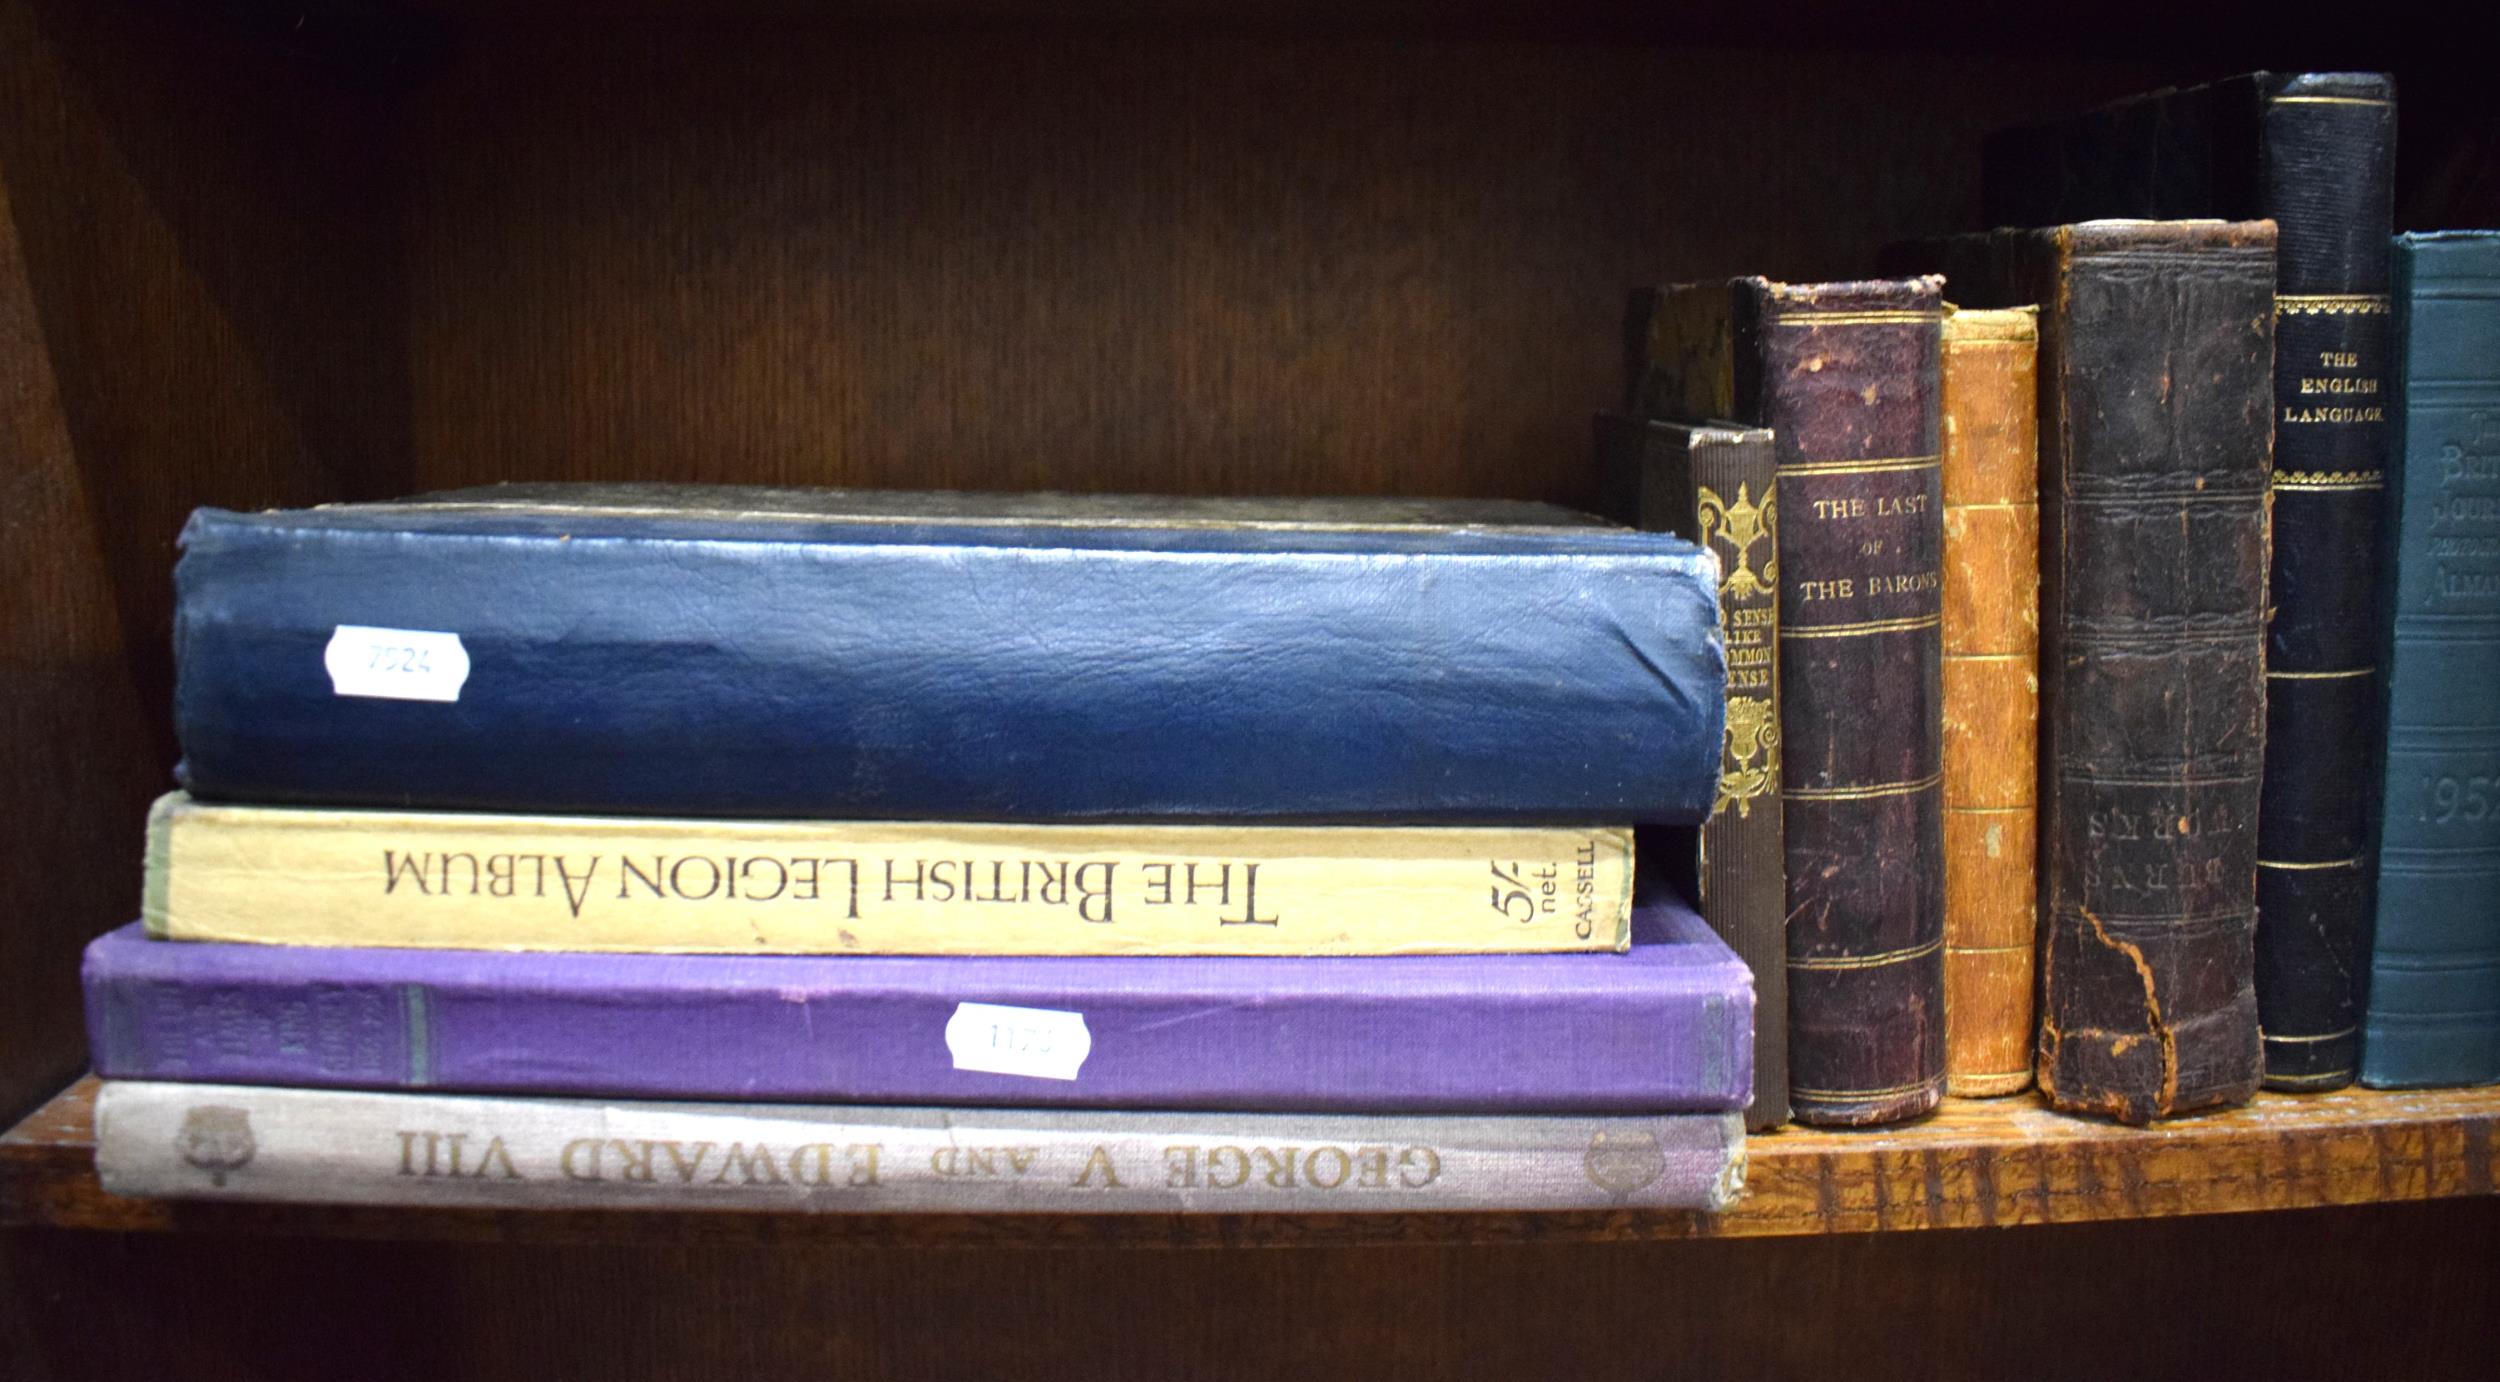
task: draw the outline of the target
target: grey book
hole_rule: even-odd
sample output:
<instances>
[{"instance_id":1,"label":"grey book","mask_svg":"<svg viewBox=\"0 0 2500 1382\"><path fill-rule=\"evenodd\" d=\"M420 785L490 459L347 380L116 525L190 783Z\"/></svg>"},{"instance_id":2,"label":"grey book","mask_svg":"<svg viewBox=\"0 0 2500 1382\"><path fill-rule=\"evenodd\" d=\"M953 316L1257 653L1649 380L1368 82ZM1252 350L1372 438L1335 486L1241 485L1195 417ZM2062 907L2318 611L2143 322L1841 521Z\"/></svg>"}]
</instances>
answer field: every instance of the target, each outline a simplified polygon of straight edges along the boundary
<instances>
[{"instance_id":1,"label":"grey book","mask_svg":"<svg viewBox=\"0 0 2500 1382\"><path fill-rule=\"evenodd\" d=\"M108 1080L96 1102L97 1171L106 1190L124 1196L452 1208L590 1208L807 1212L1330 1212L1616 1208L1721 1210L1741 1188L1745 1138L1739 1113L1598 1117L1428 1117L661 1103L454 1096Z\"/></svg>"}]
</instances>

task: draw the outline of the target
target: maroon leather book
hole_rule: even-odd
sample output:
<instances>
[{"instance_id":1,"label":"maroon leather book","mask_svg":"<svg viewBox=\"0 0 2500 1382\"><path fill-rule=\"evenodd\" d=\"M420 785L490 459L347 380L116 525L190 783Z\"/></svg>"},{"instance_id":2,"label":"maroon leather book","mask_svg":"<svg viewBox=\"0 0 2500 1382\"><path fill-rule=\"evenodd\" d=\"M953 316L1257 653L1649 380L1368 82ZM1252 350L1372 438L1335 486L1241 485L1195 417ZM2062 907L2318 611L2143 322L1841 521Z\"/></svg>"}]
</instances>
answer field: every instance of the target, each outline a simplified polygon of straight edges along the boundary
<instances>
[{"instance_id":1,"label":"maroon leather book","mask_svg":"<svg viewBox=\"0 0 2500 1382\"><path fill-rule=\"evenodd\" d=\"M2249 1098L2262 1067L2254 978L2260 773L2266 737L2265 639L2274 352L2275 231L2271 222L2109 221L1951 238L1921 255L1947 269L1957 304L2040 304L2041 638L2039 1084L2054 1106L2136 1122Z\"/></svg>"},{"instance_id":2,"label":"maroon leather book","mask_svg":"<svg viewBox=\"0 0 2500 1382\"><path fill-rule=\"evenodd\" d=\"M1853 1125L1892 1121L1932 1111L1944 1091L1940 633L1940 421L1941 279L1798 285L1748 278L1636 292L1628 318L1627 412L1655 418L1741 420L1774 431L1780 518L1778 660L1786 883L1790 1112L1801 1123Z\"/></svg>"}]
</instances>

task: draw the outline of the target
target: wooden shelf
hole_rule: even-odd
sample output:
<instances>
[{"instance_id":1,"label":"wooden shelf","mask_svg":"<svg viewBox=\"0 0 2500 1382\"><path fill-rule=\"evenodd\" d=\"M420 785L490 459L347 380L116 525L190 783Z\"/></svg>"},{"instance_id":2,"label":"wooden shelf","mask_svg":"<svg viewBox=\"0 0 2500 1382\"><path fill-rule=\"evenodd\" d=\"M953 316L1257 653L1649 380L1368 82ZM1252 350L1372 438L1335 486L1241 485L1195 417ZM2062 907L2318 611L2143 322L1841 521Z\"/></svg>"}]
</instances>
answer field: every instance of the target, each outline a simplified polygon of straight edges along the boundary
<instances>
[{"instance_id":1,"label":"wooden shelf","mask_svg":"<svg viewBox=\"0 0 2500 1382\"><path fill-rule=\"evenodd\" d=\"M2029 1098L1949 1101L1941 1114L1913 1125L1856 1132L1788 1130L1752 1139L1746 1196L1721 1216L1642 1211L1553 1213L1118 1215L810 1215L742 1212L440 1211L137 1200L105 1194L93 1173L93 1076L68 1088L0 1139L0 1224L153 1232L248 1232L408 1240L551 1242L781 1241L938 1246L1252 1246L1675 1240L2071 1223L2423 1200L2493 1193L2500 1087L2407 1093L2356 1090L2317 1096L2265 1095L2246 1108L2136 1130L2052 1113Z\"/></svg>"}]
</instances>

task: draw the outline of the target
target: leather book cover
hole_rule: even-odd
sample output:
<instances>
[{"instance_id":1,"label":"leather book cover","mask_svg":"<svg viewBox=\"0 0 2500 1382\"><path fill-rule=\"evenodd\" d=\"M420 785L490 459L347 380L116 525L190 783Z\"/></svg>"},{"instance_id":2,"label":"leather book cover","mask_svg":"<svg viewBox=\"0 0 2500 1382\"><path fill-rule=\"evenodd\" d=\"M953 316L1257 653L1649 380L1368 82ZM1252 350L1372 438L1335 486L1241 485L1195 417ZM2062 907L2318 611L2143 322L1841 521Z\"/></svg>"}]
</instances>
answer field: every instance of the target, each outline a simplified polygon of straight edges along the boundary
<instances>
[{"instance_id":1,"label":"leather book cover","mask_svg":"<svg viewBox=\"0 0 2500 1382\"><path fill-rule=\"evenodd\" d=\"M2038 424L2041 508L2040 912L2038 1082L2053 1106L2136 1122L2247 1099L2263 1070L2253 975L2260 778L2265 740L2264 638L2272 420L2274 229L2271 223L2106 221L1956 237L1919 250L1946 270L1957 300L1983 306L2040 304Z\"/></svg>"},{"instance_id":2,"label":"leather book cover","mask_svg":"<svg viewBox=\"0 0 2500 1382\"><path fill-rule=\"evenodd\" d=\"M1632 532L1543 505L822 492L643 485L546 485L267 513L196 512L176 572L176 712L187 787L205 801L532 813L983 822L1698 823L1717 797L1724 671L1712 561L1673 535Z\"/></svg>"},{"instance_id":3,"label":"leather book cover","mask_svg":"<svg viewBox=\"0 0 2500 1382\"><path fill-rule=\"evenodd\" d=\"M1942 401L1944 782L1947 1088L1958 1096L1995 1096L2019 1092L2031 1085L2036 889L2038 667L2037 310L2027 306L1996 310L1948 309L1943 331Z\"/></svg>"},{"instance_id":4,"label":"leather book cover","mask_svg":"<svg viewBox=\"0 0 2500 1382\"><path fill-rule=\"evenodd\" d=\"M1797 1122L1846 1125L1888 1122L1932 1111L1944 1086L1943 885L1940 651L1941 507L1939 480L1941 282L1933 278L1803 285L1750 279L1647 290L1633 296L1627 326L1627 413L1688 420L1735 418L1775 433L1780 541L1778 666L1788 953L1790 1110Z\"/></svg>"},{"instance_id":5,"label":"leather book cover","mask_svg":"<svg viewBox=\"0 0 2500 1382\"><path fill-rule=\"evenodd\" d=\"M2400 386L2389 519L2392 541L2383 810L2376 848L2378 891L2362 1054L2361 1081L2376 1087L2415 1087L2500 1081L2500 231L2458 231L2398 236L2395 243L2395 320Z\"/></svg>"},{"instance_id":6,"label":"leather book cover","mask_svg":"<svg viewBox=\"0 0 2500 1382\"><path fill-rule=\"evenodd\" d=\"M1594 423L1606 515L1644 529L1673 532L1710 550L1719 559L1721 627L1728 663L1726 735L1715 814L1697 832L1675 831L1677 861L1698 910L1754 972L1757 1002L1753 1097L1746 1122L1755 1131L1776 1127L1788 1119L1786 931L1776 636L1780 571L1775 443L1770 431L1733 424L1679 424L1604 413Z\"/></svg>"},{"instance_id":7,"label":"leather book cover","mask_svg":"<svg viewBox=\"0 0 2500 1382\"><path fill-rule=\"evenodd\" d=\"M2389 450L2389 234L2392 227L2396 119L2394 83L2384 73L2258 73L2189 89L2152 93L2063 121L2005 133L1990 142L1984 181L1991 225L2044 225L2102 217L2271 219L2278 225L2273 546L2268 634L2269 744L2261 822L2257 991L2266 1042L2268 1087L2316 1091L2348 1085L2358 1064L2361 981L2371 905L2368 802L2378 727L2380 520Z\"/></svg>"},{"instance_id":8,"label":"leather book cover","mask_svg":"<svg viewBox=\"0 0 2500 1382\"><path fill-rule=\"evenodd\" d=\"M1634 909L1631 949L1622 954L1290 958L678 955L287 946L153 940L135 923L89 944L82 973L92 1061L109 1078L613 1097L1389 1112L1739 1110L1748 1096L1753 992L1745 966L1680 902L1653 896ZM1024 1066L1007 1059L1046 1047L1054 1059ZM1016 1035L1015 1050L992 1050L993 1029Z\"/></svg>"}]
</instances>

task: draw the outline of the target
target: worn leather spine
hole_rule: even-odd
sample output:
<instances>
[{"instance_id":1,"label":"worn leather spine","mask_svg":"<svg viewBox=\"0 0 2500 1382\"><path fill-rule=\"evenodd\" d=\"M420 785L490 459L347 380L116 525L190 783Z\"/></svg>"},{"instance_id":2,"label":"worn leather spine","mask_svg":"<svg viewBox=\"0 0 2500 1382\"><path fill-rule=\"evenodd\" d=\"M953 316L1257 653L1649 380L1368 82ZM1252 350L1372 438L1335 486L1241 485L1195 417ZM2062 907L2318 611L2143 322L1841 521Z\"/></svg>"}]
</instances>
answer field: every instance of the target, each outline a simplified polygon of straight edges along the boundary
<instances>
[{"instance_id":1,"label":"worn leather spine","mask_svg":"<svg viewBox=\"0 0 2500 1382\"><path fill-rule=\"evenodd\" d=\"M1673 532L1710 550L1719 560L1721 631L1727 650L1726 734L1715 814L1691 836L1691 882L1698 911L1751 969L1756 985L1754 1084L1746 1125L1757 1132L1788 1120L1786 939L1777 654L1779 556L1775 441L1769 430L1730 424L1679 424L1606 413L1595 422L1605 512L1647 530Z\"/></svg>"},{"instance_id":2,"label":"worn leather spine","mask_svg":"<svg viewBox=\"0 0 2500 1382\"><path fill-rule=\"evenodd\" d=\"M2257 849L2266 688L2263 672L2272 404L2274 229L2270 222L2109 222L1958 237L1932 248L1962 302L2040 304L2039 423L2042 511L2041 934L2036 1077L2053 1106L2136 1122L2246 1100L2258 1087L2262 1062L2254 984Z\"/></svg>"},{"instance_id":3,"label":"worn leather spine","mask_svg":"<svg viewBox=\"0 0 2500 1382\"><path fill-rule=\"evenodd\" d=\"M2268 633L2269 743L2261 821L2257 978L2270 1088L2319 1091L2350 1084L2358 1062L2361 980L2371 906L2367 803L2378 728L2380 625L2376 586L2388 437L2389 332L2388 259L2396 121L2392 80L2376 73L2250 74L2188 90L2156 93L2056 124L2003 135L1991 148L1988 182L1994 224L2039 224L2103 216L2264 218L2278 223L2273 552Z\"/></svg>"},{"instance_id":4,"label":"worn leather spine","mask_svg":"<svg viewBox=\"0 0 2500 1382\"><path fill-rule=\"evenodd\" d=\"M1939 399L1941 281L1931 278L1803 285L1749 279L1647 290L1634 296L1628 321L1627 410L1646 417L1736 418L1774 430L1782 544L1778 618L1788 946L1790 1111L1799 1123L1878 1124L1932 1111L1944 1087L1943 874L1941 767Z\"/></svg>"},{"instance_id":5,"label":"worn leather spine","mask_svg":"<svg viewBox=\"0 0 2500 1382\"><path fill-rule=\"evenodd\" d=\"M2360 1079L2375 1087L2413 1087L2500 1081L2500 309L2500 231L2459 231L2396 237L2394 295L2400 394L2389 513L2392 543L2383 808L2375 848L2378 886Z\"/></svg>"},{"instance_id":6,"label":"worn leather spine","mask_svg":"<svg viewBox=\"0 0 2500 1382\"><path fill-rule=\"evenodd\" d=\"M1992 310L1948 310L1943 329L1942 401L1944 793L1947 1087L1955 1095L1994 1096L2020 1092L2032 1083L2038 681L2037 311L2027 307Z\"/></svg>"}]
</instances>

